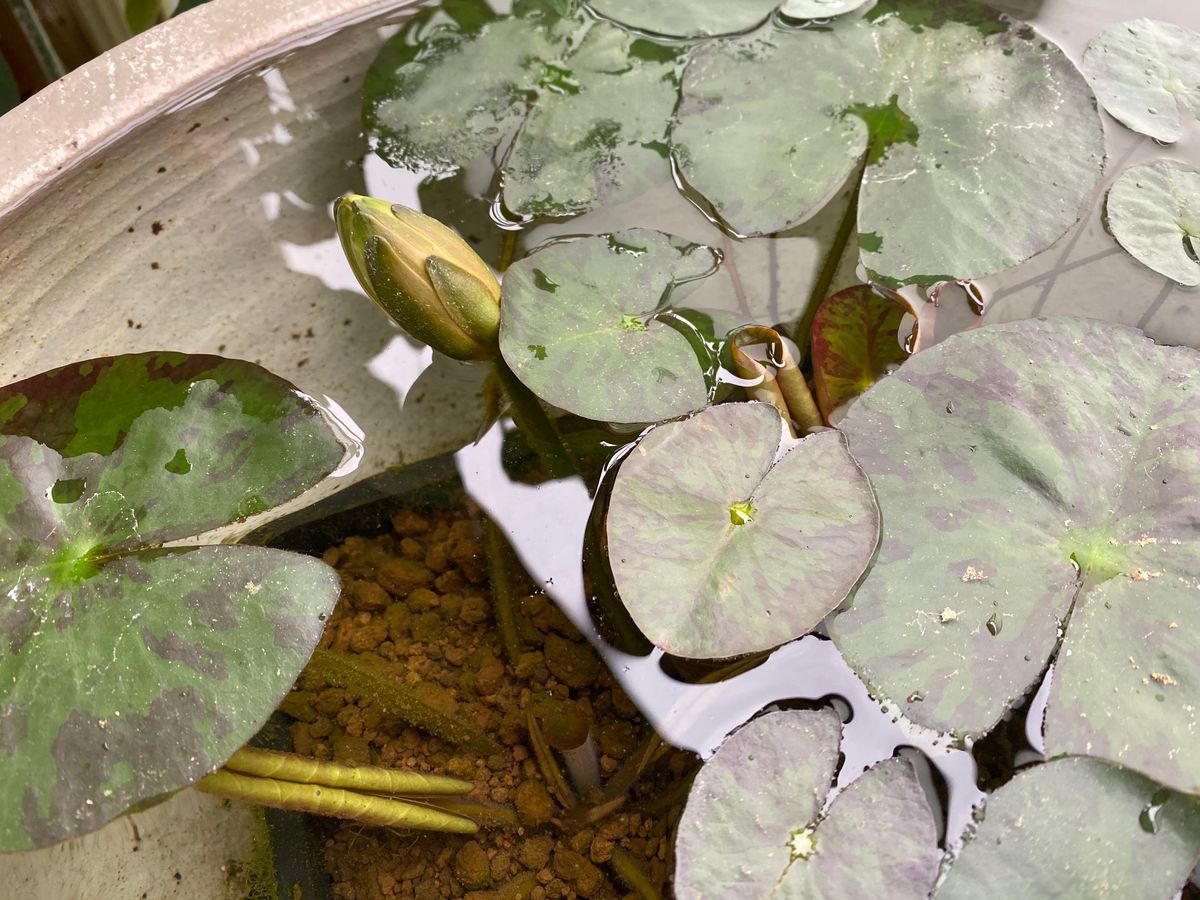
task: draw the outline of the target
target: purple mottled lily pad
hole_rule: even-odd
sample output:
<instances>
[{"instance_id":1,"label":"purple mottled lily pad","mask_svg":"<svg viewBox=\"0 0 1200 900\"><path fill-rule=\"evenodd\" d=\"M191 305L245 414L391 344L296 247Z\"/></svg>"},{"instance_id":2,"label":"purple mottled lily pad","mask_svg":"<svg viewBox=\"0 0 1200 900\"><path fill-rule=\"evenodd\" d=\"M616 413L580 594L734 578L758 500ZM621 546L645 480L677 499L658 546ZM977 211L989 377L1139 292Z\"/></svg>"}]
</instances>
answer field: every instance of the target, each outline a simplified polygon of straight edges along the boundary
<instances>
[{"instance_id":1,"label":"purple mottled lily pad","mask_svg":"<svg viewBox=\"0 0 1200 900\"><path fill-rule=\"evenodd\" d=\"M0 852L43 846L96 829L132 806L186 786L221 764L260 727L305 663L339 590L336 574L318 560L264 548L229 546L160 547L272 507L312 486L338 465L344 450L317 408L289 384L251 363L184 354L146 353L80 362L0 389L0 679Z\"/></svg>"},{"instance_id":2,"label":"purple mottled lily pad","mask_svg":"<svg viewBox=\"0 0 1200 900\"><path fill-rule=\"evenodd\" d=\"M640 441L622 463L613 487L606 523L609 561L622 602L647 638L670 653L691 658L724 658L768 649L810 632L850 591L866 567L878 541L878 511L868 481L837 432L826 431L784 444L784 423L773 405L741 402L709 408L689 419L657 426Z\"/></svg>"},{"instance_id":3,"label":"purple mottled lily pad","mask_svg":"<svg viewBox=\"0 0 1200 900\"><path fill-rule=\"evenodd\" d=\"M936 900L991 900L1002 897L1042 900L1070 897L1106 900L1159 900L1178 894L1200 854L1200 807L1195 799L1167 791L1144 777L1096 760L1069 757L1020 771L1014 779L989 796L973 835L959 853L935 894Z\"/></svg>"},{"instance_id":4,"label":"purple mottled lily pad","mask_svg":"<svg viewBox=\"0 0 1200 900\"><path fill-rule=\"evenodd\" d=\"M840 423L852 451L872 480L883 516L879 556L847 608L829 620L829 633L856 672L879 694L896 702L910 719L937 730L975 737L987 731L1036 684L1056 651L1059 661L1047 707L1047 752L1088 754L1118 762L1178 790L1200 793L1200 657L1194 651L1200 578L1200 353L1156 345L1137 330L1099 321L1063 318L1025 321L966 332L912 357L899 371L863 394Z\"/></svg>"},{"instance_id":5,"label":"purple mottled lily pad","mask_svg":"<svg viewBox=\"0 0 1200 900\"><path fill-rule=\"evenodd\" d=\"M864 772L826 804L838 757L841 727L837 714L825 710L773 712L756 718L727 738L696 776L679 826L676 847L675 895L682 900L713 898L749 900L820 897L887 897L893 900L925 900L932 889L940 861L934 817L910 763L901 759L887 759Z\"/></svg>"}]
</instances>

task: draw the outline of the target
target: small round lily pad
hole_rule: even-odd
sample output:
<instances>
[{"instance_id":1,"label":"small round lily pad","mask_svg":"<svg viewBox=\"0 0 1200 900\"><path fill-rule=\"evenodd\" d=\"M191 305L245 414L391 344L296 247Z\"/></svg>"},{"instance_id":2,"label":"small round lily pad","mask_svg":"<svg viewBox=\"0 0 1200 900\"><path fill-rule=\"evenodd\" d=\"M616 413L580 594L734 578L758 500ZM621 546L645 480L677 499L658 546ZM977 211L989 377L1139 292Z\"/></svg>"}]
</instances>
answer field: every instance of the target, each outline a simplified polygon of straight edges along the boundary
<instances>
[{"instance_id":1,"label":"small round lily pad","mask_svg":"<svg viewBox=\"0 0 1200 900\"><path fill-rule=\"evenodd\" d=\"M784 446L782 419L772 405L740 402L710 408L688 419L657 426L636 446L622 464L614 484L607 518L608 558L621 599L638 626L653 643L671 653L690 658L722 658L766 650L807 633L847 596L868 564L877 542L879 517L871 487L839 432L820 432Z\"/></svg>"},{"instance_id":2,"label":"small round lily pad","mask_svg":"<svg viewBox=\"0 0 1200 900\"><path fill-rule=\"evenodd\" d=\"M842 15L864 6L867 0L785 0L779 11L786 17L798 19L824 19Z\"/></svg>"},{"instance_id":3,"label":"small round lily pad","mask_svg":"<svg viewBox=\"0 0 1200 900\"><path fill-rule=\"evenodd\" d=\"M699 358L684 334L656 317L666 309L675 287L715 272L717 256L710 248L651 230L635 229L625 232L550 243L510 267L503 280L500 348L507 365L528 388L548 403L585 418L614 423L644 423L660 421L694 411L708 403L708 385Z\"/></svg>"},{"instance_id":4,"label":"small round lily pad","mask_svg":"<svg viewBox=\"0 0 1200 900\"><path fill-rule=\"evenodd\" d=\"M888 898L892 900L925 900L932 889L940 859L933 816L910 762L900 759L886 759L858 777L824 809L837 763L841 732L839 717L829 709L773 712L756 718L731 735L702 767L693 784L679 827L676 848L675 895L682 900L705 898Z\"/></svg>"},{"instance_id":5,"label":"small round lily pad","mask_svg":"<svg viewBox=\"0 0 1200 900\"><path fill-rule=\"evenodd\" d=\"M1131 167L1119 176L1109 191L1106 207L1108 225L1114 237L1132 256L1144 265L1186 286L1200 284L1200 187L1200 171L1180 163L1168 160L1159 160L1151 164Z\"/></svg>"},{"instance_id":6,"label":"small round lily pad","mask_svg":"<svg viewBox=\"0 0 1200 900\"><path fill-rule=\"evenodd\" d=\"M1106 29L1089 43L1082 61L1082 68L1103 107L1115 118L1130 129L1165 143L1177 142L1182 134L1182 111L1186 110L1194 118L1200 109L1200 56L1195 52L1200 34L1174 24L1143 18L1118 24Z\"/></svg>"}]
</instances>

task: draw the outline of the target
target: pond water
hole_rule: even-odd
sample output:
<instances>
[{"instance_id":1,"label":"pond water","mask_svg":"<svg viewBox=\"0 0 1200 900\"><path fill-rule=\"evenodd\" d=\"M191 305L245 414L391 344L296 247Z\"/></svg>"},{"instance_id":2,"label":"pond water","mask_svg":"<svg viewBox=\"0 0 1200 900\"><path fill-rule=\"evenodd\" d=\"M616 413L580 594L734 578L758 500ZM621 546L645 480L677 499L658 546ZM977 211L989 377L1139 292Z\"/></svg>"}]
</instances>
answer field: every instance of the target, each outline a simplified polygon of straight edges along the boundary
<instances>
[{"instance_id":1,"label":"pond water","mask_svg":"<svg viewBox=\"0 0 1200 900\"><path fill-rule=\"evenodd\" d=\"M564 220L517 220L499 204L496 169L487 153L458 174L433 185L427 172L393 169L367 150L365 136L348 143L359 81L381 41L398 28L392 15L301 49L223 89L243 97L245 130L228 129L204 144L202 152L223 157L205 184L218 184L218 196L238 196L239 225L275 248L274 258L243 261L239 267L277 267L276 286L281 296L298 284L312 308L275 313L257 298L249 310L232 309L244 296L233 286L238 272L209 278L203 291L223 291L231 308L205 314L192 331L190 347L258 360L339 406L362 428L366 456L358 478L400 460L410 464L462 443L480 419L479 378L467 368L433 361L431 351L386 328L361 293L332 233L327 203L341 191L361 191L426 211L459 229L491 264L497 262L505 234L515 234L519 253L552 238L644 225L717 247L724 255L722 271L689 297L688 306L720 311L733 319L785 323L798 317L846 208L847 190L809 223L771 238L742 239L719 228L680 186L669 168L637 197ZM917 727L871 696L828 639L814 634L782 646L751 670L710 685L683 678L680 665L660 652L629 653L609 642L585 585L583 551L593 497L578 477L527 485L505 463L505 429L497 425L453 455L467 493L501 526L531 576L594 644L631 698L666 741L707 758L730 732L767 707L832 701L846 723L838 790L874 763L901 751L917 762L948 849L958 844L981 797L979 763L970 748ZM1191 309L1196 295L1133 261L1105 232L1101 199L1113 177L1128 166L1162 157L1200 164L1196 122L1190 121L1183 141L1164 147L1105 118L1108 170L1082 223L1041 255L976 285L985 302L982 317L960 290L947 290L937 314L937 339L981 324L1054 314L1088 315L1138 326L1160 341L1200 347L1200 318ZM1027 21L1078 61L1087 42L1103 28L1136 14L1200 29L1200 8L1172 0L1146 0L1133 11L1124 0L1016 0L998 5ZM147 264L198 272L206 263L186 245L217 228L224 215L189 204L165 223L172 244L123 256L145 277ZM83 349L100 352L142 349L172 332L155 328L153 303L114 313L122 325ZM1040 758L1045 683L1006 730L1012 741L997 753L1018 765ZM169 114L176 123L204 121L217 96ZM311 77L335 44L337 68L324 81ZM338 111L313 99L312 86L339 93ZM10 378L46 368L31 351ZM82 263L74 281L56 289L56 301L91 277ZM146 201L148 209L169 208L177 185ZM112 274L103 283L130 297L133 282ZM329 154L318 174L296 154ZM637 435L634 429L610 434L614 452ZM293 95L293 73L307 77L304 97ZM171 326L178 335L188 333L188 312ZM278 167L269 158L284 152L294 161ZM1005 222L986 222L980 228L1004 230ZM269 330L254 318L278 318ZM851 283L854 273L844 270L837 282ZM123 152L119 145L102 154L107 159Z\"/></svg>"}]
</instances>

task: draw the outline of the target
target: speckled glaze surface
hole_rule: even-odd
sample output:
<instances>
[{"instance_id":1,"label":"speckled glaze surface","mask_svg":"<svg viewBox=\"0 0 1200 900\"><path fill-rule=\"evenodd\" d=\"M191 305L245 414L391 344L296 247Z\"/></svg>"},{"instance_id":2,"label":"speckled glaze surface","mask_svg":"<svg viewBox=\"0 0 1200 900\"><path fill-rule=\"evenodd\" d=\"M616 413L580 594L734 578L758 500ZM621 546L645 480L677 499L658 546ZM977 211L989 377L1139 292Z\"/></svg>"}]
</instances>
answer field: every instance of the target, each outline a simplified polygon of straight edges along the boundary
<instances>
[{"instance_id":1,"label":"speckled glaze surface","mask_svg":"<svg viewBox=\"0 0 1200 900\"><path fill-rule=\"evenodd\" d=\"M339 193L363 188L358 94L362 75L382 40L380 16L401 15L414 3L396 0L257 0L252 9L238 0L213 0L96 58L0 119L0 384L79 358L163 347L259 360L314 396L335 398L351 416L381 432L358 476L396 461L397 394L366 374L366 364L396 333L381 313L343 282L332 289L308 264L336 250L329 205ZM81 839L41 851L0 857L0 881L29 898L164 895L180 890L199 900L245 895L240 872L248 872L257 856L263 827L260 814L186 790L171 801Z\"/></svg>"},{"instance_id":2,"label":"speckled glaze surface","mask_svg":"<svg viewBox=\"0 0 1200 900\"><path fill-rule=\"evenodd\" d=\"M237 0L214 0L116 48L51 86L0 121L0 384L75 360L116 353L158 349L213 353L260 362L319 400L329 398L372 435L356 477L400 462L399 398L392 386L368 375L368 365L398 333L381 312L362 298L347 270L344 278L329 206L338 194L364 190L362 160L368 149L360 131L358 95L364 71L388 32L384 26L416 5L395 0L265 0L250 13ZM344 477L317 489L324 494L346 486Z\"/></svg>"}]
</instances>

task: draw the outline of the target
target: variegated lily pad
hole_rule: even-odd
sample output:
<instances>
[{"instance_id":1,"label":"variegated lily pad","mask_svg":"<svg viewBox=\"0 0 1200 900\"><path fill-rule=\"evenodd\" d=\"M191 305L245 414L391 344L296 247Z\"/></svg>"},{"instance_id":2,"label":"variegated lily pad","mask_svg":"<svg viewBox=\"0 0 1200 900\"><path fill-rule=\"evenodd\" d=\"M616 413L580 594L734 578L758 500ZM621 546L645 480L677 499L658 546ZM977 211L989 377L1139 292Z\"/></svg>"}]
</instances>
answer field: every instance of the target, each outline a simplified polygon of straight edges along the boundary
<instances>
[{"instance_id":1,"label":"variegated lily pad","mask_svg":"<svg viewBox=\"0 0 1200 900\"><path fill-rule=\"evenodd\" d=\"M862 246L862 259L875 281L922 284L981 276L1016 265L1052 244L1085 213L1104 162L1103 135L1093 96L1083 77L1059 48L974 0L880 0L863 15L837 17L821 28L783 30L768 26L745 37L707 42L694 50L686 68L671 143L682 176L738 234L773 234L810 219L863 167L857 213L859 234L873 238Z\"/></svg>"},{"instance_id":2,"label":"variegated lily pad","mask_svg":"<svg viewBox=\"0 0 1200 900\"><path fill-rule=\"evenodd\" d=\"M1177 142L1182 134L1182 111L1194 118L1200 113L1200 59L1195 51L1200 34L1174 24L1143 18L1112 26L1092 40L1085 51L1082 66L1100 102L1113 117L1131 129L1165 143Z\"/></svg>"},{"instance_id":3,"label":"variegated lily pad","mask_svg":"<svg viewBox=\"0 0 1200 900\"><path fill-rule=\"evenodd\" d=\"M660 172L668 172L666 132L678 92L674 74L677 49L656 45L609 24L555 10L551 4L521 4L514 16L496 17L481 1L472 16L430 27L423 16L392 39L373 64L364 89L365 121L376 140L375 149L390 164L421 170L446 171L460 167L513 136L513 142L501 166L504 204L516 214L562 216L584 212L600 202L634 193Z\"/></svg>"},{"instance_id":4,"label":"variegated lily pad","mask_svg":"<svg viewBox=\"0 0 1200 900\"><path fill-rule=\"evenodd\" d=\"M940 860L933 815L910 763L901 759L885 760L858 777L824 808L838 759L841 725L834 711L779 711L758 717L727 738L696 776L677 832L675 894L681 900L718 897L732 900L886 897L892 900L925 900L932 889Z\"/></svg>"},{"instance_id":5,"label":"variegated lily pad","mask_svg":"<svg viewBox=\"0 0 1200 900\"><path fill-rule=\"evenodd\" d=\"M1164 790L1146 778L1095 760L1071 758L1052 761L1019 772L1013 780L989 796L974 834L955 859L936 894L936 900L992 900L999 897L1045 900L1073 897L1097 900L1162 900L1178 893L1200 854L1200 807L1195 799Z\"/></svg>"},{"instance_id":6,"label":"variegated lily pad","mask_svg":"<svg viewBox=\"0 0 1200 900\"><path fill-rule=\"evenodd\" d=\"M694 411L708 403L708 384L700 360L685 334L660 319L677 287L713 273L718 256L709 248L653 231L637 229L612 235L599 235L549 244L516 263L507 272L503 280L500 349L507 364L527 387L548 403L585 418L614 423L643 423L660 421Z\"/></svg>"},{"instance_id":7,"label":"variegated lily pad","mask_svg":"<svg viewBox=\"0 0 1200 900\"><path fill-rule=\"evenodd\" d=\"M0 851L42 846L96 829L134 805L191 784L226 760L261 726L305 663L339 590L336 574L318 560L254 546L160 547L277 505L316 483L337 465L344 450L312 403L286 383L253 364L207 356L149 353L90 360L0 388L0 577Z\"/></svg>"},{"instance_id":8,"label":"variegated lily pad","mask_svg":"<svg viewBox=\"0 0 1200 900\"><path fill-rule=\"evenodd\" d=\"M1089 320L1064 318L1025 321L963 333L918 354L859 398L840 425L879 497L883 527L878 557L846 610L831 618L828 631L856 672L879 694L897 703L909 718L932 728L961 735L983 734L1039 680L1067 622L1065 642L1047 704L1048 751L1093 754L1129 766L1174 789L1200 792L1200 660L1192 650L1191 633L1200 625L1195 600L1200 584L1200 540L1195 512L1200 502L1200 354L1190 349L1157 346L1135 329Z\"/></svg>"},{"instance_id":9,"label":"variegated lily pad","mask_svg":"<svg viewBox=\"0 0 1200 900\"><path fill-rule=\"evenodd\" d=\"M1132 256L1144 265L1184 285L1191 286L1200 284L1200 193L1200 171L1174 161L1160 160L1151 164L1131 167L1114 182L1107 197L1106 212L1109 227L1114 237Z\"/></svg>"},{"instance_id":10,"label":"variegated lily pad","mask_svg":"<svg viewBox=\"0 0 1200 900\"><path fill-rule=\"evenodd\" d=\"M879 518L870 485L837 432L824 431L784 445L784 422L773 406L761 402L714 406L689 419L660 425L650 431L623 461L614 483L606 522L609 563L624 606L648 639L668 652L690 658L723 658L769 649L809 632L849 593L870 560L877 541Z\"/></svg>"}]
</instances>

